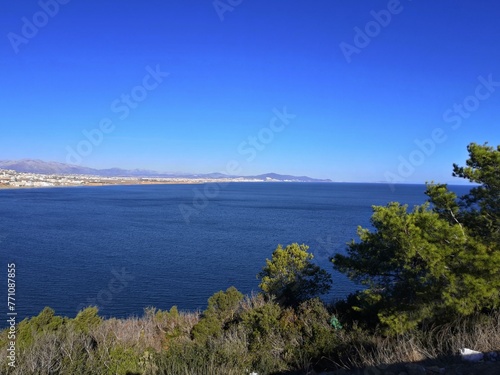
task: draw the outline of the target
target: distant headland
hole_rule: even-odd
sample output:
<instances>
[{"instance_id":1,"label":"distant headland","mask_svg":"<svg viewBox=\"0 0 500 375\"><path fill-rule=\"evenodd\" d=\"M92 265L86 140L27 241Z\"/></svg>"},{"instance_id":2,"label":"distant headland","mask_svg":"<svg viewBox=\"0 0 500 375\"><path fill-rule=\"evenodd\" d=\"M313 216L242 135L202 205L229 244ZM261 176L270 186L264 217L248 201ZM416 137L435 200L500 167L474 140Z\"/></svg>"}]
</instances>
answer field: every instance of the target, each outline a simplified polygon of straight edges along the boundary
<instances>
[{"instance_id":1,"label":"distant headland","mask_svg":"<svg viewBox=\"0 0 500 375\"><path fill-rule=\"evenodd\" d=\"M98 169L56 162L48 162L40 160L24 159L20 160L0 160L0 188L41 187L66 186L91 186L114 185L157 184L189 184L235 182L333 182L329 179L317 179L305 176L282 175L275 173L269 173L251 176L229 175L222 173L195 174L179 173L163 173L144 169L127 170L118 168Z\"/></svg>"}]
</instances>

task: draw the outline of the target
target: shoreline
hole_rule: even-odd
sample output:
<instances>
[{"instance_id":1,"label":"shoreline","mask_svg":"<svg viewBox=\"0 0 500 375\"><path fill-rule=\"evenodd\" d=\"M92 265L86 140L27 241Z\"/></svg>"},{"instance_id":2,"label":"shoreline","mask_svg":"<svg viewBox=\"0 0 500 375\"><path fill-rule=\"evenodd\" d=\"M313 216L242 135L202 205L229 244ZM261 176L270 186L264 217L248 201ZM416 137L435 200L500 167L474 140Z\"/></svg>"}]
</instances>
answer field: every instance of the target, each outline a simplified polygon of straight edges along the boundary
<instances>
[{"instance_id":1,"label":"shoreline","mask_svg":"<svg viewBox=\"0 0 500 375\"><path fill-rule=\"evenodd\" d=\"M188 185L197 184L208 184L212 183L221 184L244 182L258 183L269 182L281 182L310 183L333 182L330 180L316 180L308 181L307 178L302 179L298 177L290 176L249 176L225 176L221 177L209 176L148 176L105 176L78 174L51 174L18 172L14 170L6 170L0 169L0 190L7 189L43 188L64 187L91 186L118 186L157 185L184 184Z\"/></svg>"},{"instance_id":2,"label":"shoreline","mask_svg":"<svg viewBox=\"0 0 500 375\"><path fill-rule=\"evenodd\" d=\"M109 183L93 183L79 184L63 185L41 186L18 186L4 185L0 184L0 190L35 189L39 189L83 187L94 187L117 186L130 186L153 185L194 185L209 184L248 183L291 183L316 184L327 183L329 184L337 182L319 182L297 181L267 181L251 180L237 181L233 180L231 181L209 180L195 180L191 181L187 180L181 181L139 181L135 180L130 182L120 181L116 183L111 182Z\"/></svg>"},{"instance_id":3,"label":"shoreline","mask_svg":"<svg viewBox=\"0 0 500 375\"><path fill-rule=\"evenodd\" d=\"M158 182L154 181L148 182L133 181L129 182L121 181L116 183L92 183L80 184L62 185L40 186L22 186L0 185L0 190L34 189L66 188L81 187L94 187L117 186L129 186L152 185L180 185L182 184L189 185L209 183L211 182L197 181L190 182L184 181L164 181Z\"/></svg>"}]
</instances>

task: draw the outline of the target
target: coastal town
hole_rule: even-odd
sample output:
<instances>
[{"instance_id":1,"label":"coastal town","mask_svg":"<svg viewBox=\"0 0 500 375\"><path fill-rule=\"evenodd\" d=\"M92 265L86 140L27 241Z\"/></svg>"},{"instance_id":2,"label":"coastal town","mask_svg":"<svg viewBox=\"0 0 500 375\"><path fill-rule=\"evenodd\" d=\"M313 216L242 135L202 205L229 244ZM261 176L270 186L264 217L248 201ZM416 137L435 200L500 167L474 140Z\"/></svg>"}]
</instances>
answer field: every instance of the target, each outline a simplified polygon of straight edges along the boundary
<instances>
[{"instance_id":1,"label":"coastal town","mask_svg":"<svg viewBox=\"0 0 500 375\"><path fill-rule=\"evenodd\" d=\"M274 182L283 181L270 178L263 178L227 177L216 178L168 177L113 177L78 174L47 174L18 172L14 170L0 169L0 188L24 188L47 187L84 186L126 185L159 184L193 184L212 183L241 182Z\"/></svg>"}]
</instances>

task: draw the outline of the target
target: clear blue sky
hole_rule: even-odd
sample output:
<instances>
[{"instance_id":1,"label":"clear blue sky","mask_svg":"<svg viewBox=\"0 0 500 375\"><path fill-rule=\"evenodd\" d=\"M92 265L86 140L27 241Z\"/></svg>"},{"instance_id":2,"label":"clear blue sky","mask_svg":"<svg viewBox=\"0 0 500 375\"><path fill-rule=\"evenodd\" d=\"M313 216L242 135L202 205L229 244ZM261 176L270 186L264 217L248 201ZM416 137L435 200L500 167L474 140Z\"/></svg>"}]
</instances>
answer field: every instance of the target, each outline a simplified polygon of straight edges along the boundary
<instances>
[{"instance_id":1,"label":"clear blue sky","mask_svg":"<svg viewBox=\"0 0 500 375\"><path fill-rule=\"evenodd\" d=\"M467 155L466 147L469 142L500 144L500 3L494 0L388 1L322 0L315 1L219 0L216 10L213 0L167 1L28 0L3 2L0 6L0 78L1 116L0 159L35 158L66 163L70 148L77 154L79 164L96 168L119 167L191 172L225 172L231 159L238 164L242 175L273 172L333 179L337 181L382 181L396 177L404 182L451 181L452 162L464 163ZM107 133L96 134L90 150L82 132L96 130L104 118ZM435 140L426 143L426 154L420 151L414 140L430 139L434 132ZM284 123L274 114L286 108L289 117ZM154 69L169 73L168 77L148 77Z\"/></svg>"}]
</instances>

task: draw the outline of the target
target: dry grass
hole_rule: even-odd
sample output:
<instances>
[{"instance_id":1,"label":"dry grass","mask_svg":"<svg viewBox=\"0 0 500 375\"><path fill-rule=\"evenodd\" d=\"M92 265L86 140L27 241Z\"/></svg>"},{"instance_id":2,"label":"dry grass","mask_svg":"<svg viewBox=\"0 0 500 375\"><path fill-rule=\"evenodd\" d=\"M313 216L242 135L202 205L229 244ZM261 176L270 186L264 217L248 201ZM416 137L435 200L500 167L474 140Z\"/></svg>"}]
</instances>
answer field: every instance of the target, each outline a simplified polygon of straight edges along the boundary
<instances>
[{"instance_id":1,"label":"dry grass","mask_svg":"<svg viewBox=\"0 0 500 375\"><path fill-rule=\"evenodd\" d=\"M125 347L132 348L138 353L142 353L147 350L153 350L159 352L168 346L168 339L174 337L182 339L190 339L190 333L194 325L199 321L200 317L199 313L185 312L181 312L177 314L172 314L151 308L145 310L144 316L140 318L136 317L131 317L127 319L117 319L113 318L104 320L100 326L92 332L98 343L108 345L113 344L119 344Z\"/></svg>"},{"instance_id":2,"label":"dry grass","mask_svg":"<svg viewBox=\"0 0 500 375\"><path fill-rule=\"evenodd\" d=\"M240 303L240 311L241 313L257 309L263 307L267 302L263 295L252 292L252 294L250 295L245 295L243 299Z\"/></svg>"},{"instance_id":3,"label":"dry grass","mask_svg":"<svg viewBox=\"0 0 500 375\"><path fill-rule=\"evenodd\" d=\"M446 356L455 355L464 347L483 352L500 350L500 312L486 316L479 316L464 318L436 327L431 327L425 330L412 332L407 334L390 337L383 337L375 335L364 335L359 332L342 332L339 336L339 343L345 350L344 355L332 360L337 364L345 368L374 366L381 363L388 364L414 362L437 358Z\"/></svg>"}]
</instances>

